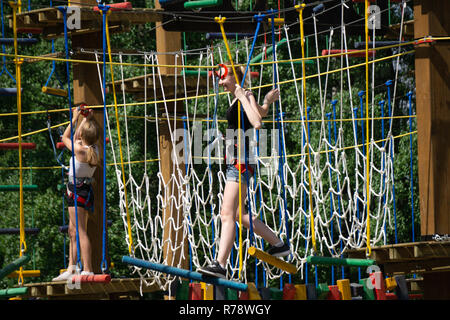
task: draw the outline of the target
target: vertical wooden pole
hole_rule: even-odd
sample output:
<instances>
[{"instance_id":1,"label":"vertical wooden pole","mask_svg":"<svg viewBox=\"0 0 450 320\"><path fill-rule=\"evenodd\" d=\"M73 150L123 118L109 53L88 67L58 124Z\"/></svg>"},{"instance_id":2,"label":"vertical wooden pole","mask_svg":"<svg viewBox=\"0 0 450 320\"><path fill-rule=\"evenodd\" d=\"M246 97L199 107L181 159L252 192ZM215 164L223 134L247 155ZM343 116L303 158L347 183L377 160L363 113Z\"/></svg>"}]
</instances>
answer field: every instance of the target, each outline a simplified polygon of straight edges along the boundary
<instances>
[{"instance_id":1,"label":"vertical wooden pole","mask_svg":"<svg viewBox=\"0 0 450 320\"><path fill-rule=\"evenodd\" d=\"M87 230L88 236L91 242L92 254L92 265L94 273L101 273L102 252L103 244L103 170L97 169L94 175L95 183L93 186L94 196L94 212L88 216ZM89 105L102 105L103 101L101 91L100 82L98 78L97 66L95 64L73 63L73 101L74 105L81 103ZM72 36L72 48L97 48L102 50L102 32L98 33L85 35ZM103 130L103 109L94 109L94 116L101 128ZM84 0L79 1L80 5L97 5L96 0ZM99 144L99 153L102 158L103 152L103 146ZM108 251L106 245L106 257L108 257ZM82 59L89 59L88 55ZM103 131L99 134L103 138Z\"/></svg>"},{"instance_id":2,"label":"vertical wooden pole","mask_svg":"<svg viewBox=\"0 0 450 320\"><path fill-rule=\"evenodd\" d=\"M450 111L449 106L450 89L449 84L450 58L449 41L438 41L432 45L424 44L416 46L415 59L417 124L418 136L418 171L420 199L421 235L425 238L435 234L450 234ZM420 38L426 36L450 36L450 20L448 14L450 10L450 1L440 1L414 0L414 38Z\"/></svg>"},{"instance_id":3,"label":"vertical wooden pole","mask_svg":"<svg viewBox=\"0 0 450 320\"><path fill-rule=\"evenodd\" d=\"M171 121L170 126L166 119L165 115L160 117L159 130L160 157L162 176L165 182L164 197L167 207L164 209L163 216L164 229L163 234L163 256L167 265L173 266L177 266L181 259L180 268L188 269L188 252L187 254L188 243L181 227L183 222L183 214L182 209L176 209L174 201L181 201L177 196L179 191L175 183L171 179L172 173L179 170L184 173L185 171L183 162L176 168L172 156L174 147L171 138L170 129L173 133L178 128L183 127L182 122L175 122ZM164 30L160 23L156 22L156 46L157 52L165 53L170 52L176 52L181 50L181 32L168 32ZM161 65L175 65L175 55L167 54L158 55L158 63ZM175 69L167 67L160 67L160 74L165 75L175 73ZM168 103L167 107L170 114L174 108L174 103ZM160 8L159 1L155 1L155 8ZM174 297L165 296L165 299L173 299ZM173 195L177 200L169 199ZM177 65L182 64L178 58ZM166 99L174 98L166 96ZM178 74L181 69L178 68Z\"/></svg>"}]
</instances>

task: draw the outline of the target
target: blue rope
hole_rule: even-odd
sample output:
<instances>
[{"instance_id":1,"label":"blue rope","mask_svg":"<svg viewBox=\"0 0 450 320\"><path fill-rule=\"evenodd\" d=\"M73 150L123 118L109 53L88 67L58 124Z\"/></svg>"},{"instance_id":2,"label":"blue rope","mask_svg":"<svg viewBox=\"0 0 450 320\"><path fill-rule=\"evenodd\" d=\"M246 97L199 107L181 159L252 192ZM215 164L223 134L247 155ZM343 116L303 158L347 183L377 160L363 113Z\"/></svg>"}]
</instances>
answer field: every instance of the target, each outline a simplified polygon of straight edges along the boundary
<instances>
[{"instance_id":1,"label":"blue rope","mask_svg":"<svg viewBox=\"0 0 450 320\"><path fill-rule=\"evenodd\" d=\"M63 14L64 28L65 51L66 59L66 72L68 87L68 102L70 119L71 135L72 159L73 164L75 163L74 145L73 134L74 134L73 130L72 119L72 102L70 82L69 52L68 45L67 20L67 6L59 6L57 9ZM76 234L77 256L77 264L80 269L82 268L80 253L80 244L78 228L78 215L77 196L76 178L75 165L73 165L73 172L72 173L74 181L74 198L75 208L76 230Z\"/></svg>"},{"instance_id":2,"label":"blue rope","mask_svg":"<svg viewBox=\"0 0 450 320\"><path fill-rule=\"evenodd\" d=\"M102 246L102 257L101 268L103 273L107 270L106 251L106 146L106 107L106 96L103 100L104 104L103 109L103 147L104 145L103 152L103 232L102 237L103 241ZM108 9L109 11L110 6L105 5L98 3L98 8L102 11L103 35L103 77L102 82L103 90L105 93L106 87L106 53L107 49L106 36L106 16Z\"/></svg>"}]
</instances>

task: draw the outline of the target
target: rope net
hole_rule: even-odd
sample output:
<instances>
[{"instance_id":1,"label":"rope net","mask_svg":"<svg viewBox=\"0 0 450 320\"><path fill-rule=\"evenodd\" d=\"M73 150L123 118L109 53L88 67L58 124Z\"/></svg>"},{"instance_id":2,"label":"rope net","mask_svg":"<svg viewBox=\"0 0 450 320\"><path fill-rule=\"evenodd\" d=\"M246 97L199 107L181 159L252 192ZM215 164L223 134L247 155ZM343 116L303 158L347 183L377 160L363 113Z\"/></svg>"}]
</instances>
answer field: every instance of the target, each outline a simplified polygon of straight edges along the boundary
<instances>
[{"instance_id":1,"label":"rope net","mask_svg":"<svg viewBox=\"0 0 450 320\"><path fill-rule=\"evenodd\" d=\"M290 244L292 253L286 260L295 265L303 279L307 257L313 253L340 258L347 250L386 243L387 232L393 228L395 209L394 166L394 106L397 75L392 84L384 86L383 93L376 96L375 63L382 60L370 59L371 76L369 114L365 112L365 93L352 86L352 65L348 55L321 57L326 60L326 71L316 58L315 71L306 80L292 54L290 40L285 26L284 31L289 59L281 71L267 62L251 66L260 73L257 77L248 79L249 87L261 104L264 93L277 84L281 93L279 101L272 106L261 130L247 130L250 157L255 165L255 174L249 178L245 207L253 216L267 224L277 235ZM217 78L201 75L205 71L213 71L214 66L227 60L221 45L194 53L185 51L173 53L175 64L169 76L161 71L158 59L161 54L149 53L143 56L145 67L139 68L142 91L137 93L144 102L144 120L130 118L123 70L120 66L124 132L124 145L119 146L107 116L110 145L115 165L120 203L127 245L133 248L132 255L136 258L194 271L215 259L220 238L220 214L226 180L223 150L227 124L223 117L233 97L218 92ZM239 244L236 240L227 267L229 279L248 281L248 270L262 269L264 281L281 278L285 272L264 262L251 258L247 252L250 245L266 251L268 244L251 230L243 229L243 277L239 280ZM174 277L154 271L131 266L146 285L157 284L166 289ZM130 152L138 144L143 148L144 170L133 169ZM319 100L308 101L308 115L305 111L302 81L307 81L307 90L318 92ZM142 137L128 137L128 126L140 121L144 128ZM122 174L117 158L121 146L125 150L126 184L122 183ZM247 63L248 40L244 39L242 52L236 49L236 63ZM198 60L197 74L187 76L186 59ZM390 56L398 71L401 55L408 52L399 49L400 54ZM344 26L342 30L341 50L348 50ZM330 30L327 49L331 50L336 43ZM158 161L152 162L149 156L151 148L156 149ZM340 88L330 85L332 76L337 77ZM370 217L370 239L367 239L367 213ZM157 175L149 174L151 166L158 166ZM316 249L312 243L312 229L315 233ZM272 84L262 75L271 74ZM386 97L384 102L374 101L380 96ZM331 69L340 60L340 69ZM368 194L371 206L367 211ZM296 95L282 95L293 91ZM119 54L120 63L125 55ZM310 225L313 214L314 228ZM366 120L370 129L366 131ZM125 187L128 197L125 201Z\"/></svg>"}]
</instances>

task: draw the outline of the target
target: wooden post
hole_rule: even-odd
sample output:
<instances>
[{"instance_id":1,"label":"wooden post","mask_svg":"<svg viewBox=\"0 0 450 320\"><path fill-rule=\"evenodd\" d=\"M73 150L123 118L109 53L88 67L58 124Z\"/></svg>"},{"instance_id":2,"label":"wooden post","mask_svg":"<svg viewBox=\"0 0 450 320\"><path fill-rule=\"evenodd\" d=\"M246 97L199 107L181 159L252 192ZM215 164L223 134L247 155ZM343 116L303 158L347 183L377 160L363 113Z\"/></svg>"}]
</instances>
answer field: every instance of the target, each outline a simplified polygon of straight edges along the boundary
<instances>
[{"instance_id":1,"label":"wooden post","mask_svg":"<svg viewBox=\"0 0 450 320\"><path fill-rule=\"evenodd\" d=\"M418 171L420 199L421 233L423 239L435 234L450 234L450 119L449 100L450 94L449 79L450 53L448 41L438 41L433 44L423 44L416 46L415 59L417 124L418 136ZM420 38L426 36L450 36L450 22L448 14L450 10L450 1L414 0L414 38Z\"/></svg>"},{"instance_id":2,"label":"wooden post","mask_svg":"<svg viewBox=\"0 0 450 320\"><path fill-rule=\"evenodd\" d=\"M93 186L94 196L94 213L89 215L87 226L88 236L91 242L92 254L92 265L94 273L101 273L101 268L103 240L103 170L96 169L94 176L96 182ZM73 105L84 103L88 105L103 105L100 83L98 77L97 67L95 64L73 63ZM98 48L102 51L102 32L98 33L91 33L87 35L72 36L72 48L80 47L81 48ZM101 128L103 130L103 109L94 109L94 116ZM81 0L79 5L97 5L96 0ZM99 152L102 158L103 152L103 146L99 144ZM109 266L108 250L106 246L106 256L108 260L108 268ZM88 56L82 59L88 59ZM100 136L103 137L103 131Z\"/></svg>"},{"instance_id":3,"label":"wooden post","mask_svg":"<svg viewBox=\"0 0 450 320\"><path fill-rule=\"evenodd\" d=\"M159 122L159 135L161 172L165 183L164 194L164 198L167 206L164 210L163 215L164 230L163 231L163 256L166 264L172 266L176 266L183 269L188 269L188 243L181 227L183 220L183 213L181 208L177 210L173 201L170 197L175 195L176 201L181 201L177 197L178 193L178 189L175 183L170 180L174 171L180 170L185 173L184 164L179 165L179 167L175 169L172 155L174 147L171 138L170 129L173 133L178 128L183 128L182 122L175 122L171 121L170 126L166 119L164 114ZM181 50L181 32L167 32L161 27L159 22L157 22L156 35L156 46L157 52L165 53L168 52L176 52ZM175 65L175 55L164 54L158 56L158 63L166 65ZM160 67L160 73L164 75L176 73L174 68L164 67ZM167 107L170 114L173 110L174 103L168 103ZM160 8L159 1L155 1L155 8ZM174 296L165 296L165 299L174 299ZM174 98L166 95L166 99ZM180 59L176 64L180 64ZM179 266L180 259L182 260ZM163 110L163 108L158 109Z\"/></svg>"}]
</instances>

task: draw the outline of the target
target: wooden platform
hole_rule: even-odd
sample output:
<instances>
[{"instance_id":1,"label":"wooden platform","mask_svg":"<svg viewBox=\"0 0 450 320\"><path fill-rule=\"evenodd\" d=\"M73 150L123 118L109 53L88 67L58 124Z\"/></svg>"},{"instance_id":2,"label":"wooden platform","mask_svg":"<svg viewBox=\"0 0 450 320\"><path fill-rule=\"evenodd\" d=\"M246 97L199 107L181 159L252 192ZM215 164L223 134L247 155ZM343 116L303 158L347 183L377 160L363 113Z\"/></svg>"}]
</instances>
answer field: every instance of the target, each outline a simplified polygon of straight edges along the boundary
<instances>
[{"instance_id":1,"label":"wooden platform","mask_svg":"<svg viewBox=\"0 0 450 320\"><path fill-rule=\"evenodd\" d=\"M27 11L17 14L17 28L31 28L42 29L42 34L45 39L53 39L64 36L64 30L63 15L58 9L53 7ZM162 21L161 9L150 9L144 8L142 9L133 9L121 11L112 11L108 19L110 28L110 32L121 32L129 30L132 25L149 23ZM68 30L69 37L75 35L85 34L102 31L102 17L100 13L88 8L81 7L81 29L77 30ZM12 28L12 15L8 16L9 22L9 27Z\"/></svg>"},{"instance_id":2,"label":"wooden platform","mask_svg":"<svg viewBox=\"0 0 450 320\"><path fill-rule=\"evenodd\" d=\"M66 281L56 282L49 282L24 284L25 287L29 287L28 293L23 296L23 299L34 298L57 299L93 299L97 300L102 299L132 299L133 297L138 298L141 291L139 278L113 278L110 283L106 284L96 283L81 283L79 289L69 289L67 285ZM144 282L142 286L142 292L147 293L160 290L159 286L155 285L147 287Z\"/></svg>"},{"instance_id":3,"label":"wooden platform","mask_svg":"<svg viewBox=\"0 0 450 320\"><path fill-rule=\"evenodd\" d=\"M430 271L450 269L450 241L426 241L424 242L417 242L397 244L372 247L370 259L374 259L377 265L383 268L383 271L388 274L392 274L397 272L412 273L420 273ZM361 249L351 250L345 252L349 258L365 258L365 248Z\"/></svg>"},{"instance_id":4,"label":"wooden platform","mask_svg":"<svg viewBox=\"0 0 450 320\"><path fill-rule=\"evenodd\" d=\"M125 92L133 94L137 101L143 101L145 92L145 81L147 81L147 101L155 101L155 95L154 88L156 87L156 100L162 100L163 98L161 87L161 82L162 84L165 98L168 99L175 97L175 75L173 74L161 75L161 80L159 75L148 74L148 75L134 77L122 80L118 80L114 82L116 93L122 92L123 89ZM198 87L198 95L205 94L206 90L207 81L206 77L200 77L199 81L196 76L186 76L184 80L182 75L177 75L176 84L177 90L176 94L177 98L192 97L197 95L197 85ZM108 92L112 93L112 84L111 82L107 84ZM152 81L154 77L156 81ZM184 83L186 80L186 86Z\"/></svg>"}]
</instances>

